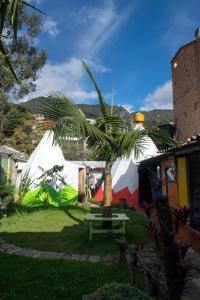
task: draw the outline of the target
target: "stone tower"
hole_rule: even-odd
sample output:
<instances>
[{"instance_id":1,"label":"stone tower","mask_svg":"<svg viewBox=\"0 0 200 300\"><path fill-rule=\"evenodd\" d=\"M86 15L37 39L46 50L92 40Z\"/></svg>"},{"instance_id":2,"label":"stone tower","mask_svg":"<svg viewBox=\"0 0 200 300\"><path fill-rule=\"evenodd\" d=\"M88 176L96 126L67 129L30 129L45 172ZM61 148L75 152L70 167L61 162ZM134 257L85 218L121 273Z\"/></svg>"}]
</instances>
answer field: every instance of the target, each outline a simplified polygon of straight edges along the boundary
<instances>
[{"instance_id":1,"label":"stone tower","mask_svg":"<svg viewBox=\"0 0 200 300\"><path fill-rule=\"evenodd\" d=\"M172 76L173 96L174 114L174 120L177 130L177 139L178 139L184 142L193 135L200 133L200 29L198 28L195 32L195 40L187 44L182 46L177 52L173 58L171 62Z\"/></svg>"}]
</instances>

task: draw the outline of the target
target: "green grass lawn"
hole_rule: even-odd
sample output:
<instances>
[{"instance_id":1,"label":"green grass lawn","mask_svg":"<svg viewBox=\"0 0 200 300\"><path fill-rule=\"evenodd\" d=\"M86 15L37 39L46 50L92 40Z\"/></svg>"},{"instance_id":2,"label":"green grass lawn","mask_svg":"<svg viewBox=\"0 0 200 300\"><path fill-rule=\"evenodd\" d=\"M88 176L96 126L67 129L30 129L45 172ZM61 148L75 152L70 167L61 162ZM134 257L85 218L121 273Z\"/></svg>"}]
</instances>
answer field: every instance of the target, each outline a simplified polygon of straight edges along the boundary
<instances>
[{"instance_id":1,"label":"green grass lawn","mask_svg":"<svg viewBox=\"0 0 200 300\"><path fill-rule=\"evenodd\" d=\"M0 299L5 300L52 300L56 299L63 300L80 300L82 295L92 293L103 284L115 281L124 282L128 282L129 278L127 268L116 265L106 266L99 263L93 264L85 262L81 262L58 260L53 261L51 260L41 260L0 253Z\"/></svg>"},{"instance_id":2,"label":"green grass lawn","mask_svg":"<svg viewBox=\"0 0 200 300\"><path fill-rule=\"evenodd\" d=\"M77 207L72 207L67 209L60 209L52 208L35 210L31 209L28 211L22 209L12 216L0 220L0 237L8 242L16 245L40 250L53 251L58 251L68 253L93 254L105 255L114 253L118 251L113 239L118 235L102 234L94 235L92 241L89 241L89 228L88 224L84 219L85 215L91 210L89 208ZM143 216L132 210L125 210L113 209L113 212L125 212L130 217L130 221L127 224L127 238L129 243L140 244L147 244L149 241L144 228L142 224L147 223L147 219ZM93 207L92 212L99 212L100 209L94 209Z\"/></svg>"}]
</instances>

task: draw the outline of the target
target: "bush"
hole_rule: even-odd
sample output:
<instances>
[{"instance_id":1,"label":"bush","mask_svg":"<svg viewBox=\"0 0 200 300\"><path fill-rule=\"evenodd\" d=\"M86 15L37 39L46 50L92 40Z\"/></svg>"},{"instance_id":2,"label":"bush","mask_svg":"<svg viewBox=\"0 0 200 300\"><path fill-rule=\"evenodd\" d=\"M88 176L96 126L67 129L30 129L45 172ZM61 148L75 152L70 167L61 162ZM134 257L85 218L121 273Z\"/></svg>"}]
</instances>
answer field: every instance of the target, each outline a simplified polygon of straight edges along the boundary
<instances>
[{"instance_id":1,"label":"bush","mask_svg":"<svg viewBox=\"0 0 200 300\"><path fill-rule=\"evenodd\" d=\"M0 186L0 193L1 205L5 210L7 214L12 214L15 210L15 186L10 183L5 183Z\"/></svg>"},{"instance_id":2,"label":"bush","mask_svg":"<svg viewBox=\"0 0 200 300\"><path fill-rule=\"evenodd\" d=\"M107 284L98 289L95 294L96 300L148 300L149 298L147 294L139 289L135 286L131 286L130 284L124 284L113 282L115 283Z\"/></svg>"}]
</instances>

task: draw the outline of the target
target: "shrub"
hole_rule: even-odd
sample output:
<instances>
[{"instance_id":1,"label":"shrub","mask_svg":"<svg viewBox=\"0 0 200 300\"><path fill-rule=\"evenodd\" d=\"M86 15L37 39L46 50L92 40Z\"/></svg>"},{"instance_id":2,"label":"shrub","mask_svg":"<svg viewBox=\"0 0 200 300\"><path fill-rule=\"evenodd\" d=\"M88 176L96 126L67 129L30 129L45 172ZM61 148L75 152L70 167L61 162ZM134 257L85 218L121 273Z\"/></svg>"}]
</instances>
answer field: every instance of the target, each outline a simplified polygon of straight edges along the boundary
<instances>
[{"instance_id":1,"label":"shrub","mask_svg":"<svg viewBox=\"0 0 200 300\"><path fill-rule=\"evenodd\" d=\"M33 184L34 180L31 179L31 177L29 177L29 171L31 170L28 170L24 175L21 180L17 193L17 201L20 205L22 203L23 199L30 189L31 189L31 185Z\"/></svg>"},{"instance_id":2,"label":"shrub","mask_svg":"<svg viewBox=\"0 0 200 300\"><path fill-rule=\"evenodd\" d=\"M0 186L0 197L2 204L2 205L5 209L6 213L9 214L13 213L15 210L15 188L12 184L8 182L9 183L5 183Z\"/></svg>"},{"instance_id":3,"label":"shrub","mask_svg":"<svg viewBox=\"0 0 200 300\"><path fill-rule=\"evenodd\" d=\"M115 283L107 284L98 289L95 294L96 300L145 300L149 299L148 295L144 292L139 289L135 286L131 286L130 284L124 284L113 282Z\"/></svg>"}]
</instances>

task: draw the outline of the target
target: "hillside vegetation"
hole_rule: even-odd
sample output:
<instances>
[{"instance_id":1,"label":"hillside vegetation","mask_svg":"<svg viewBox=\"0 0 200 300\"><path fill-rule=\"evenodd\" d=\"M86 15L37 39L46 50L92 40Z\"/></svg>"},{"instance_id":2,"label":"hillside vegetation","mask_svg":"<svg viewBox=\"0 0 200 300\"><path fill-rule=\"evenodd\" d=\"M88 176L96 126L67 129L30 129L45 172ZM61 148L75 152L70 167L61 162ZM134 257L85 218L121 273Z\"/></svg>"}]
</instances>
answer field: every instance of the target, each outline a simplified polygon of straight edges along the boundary
<instances>
[{"instance_id":1,"label":"hillside vegetation","mask_svg":"<svg viewBox=\"0 0 200 300\"><path fill-rule=\"evenodd\" d=\"M149 126L157 126L161 124L165 124L173 121L173 111L168 109L155 109L157 110L146 111L142 111L143 114L144 112L145 118L145 124ZM99 105L82 104L78 104L79 107L83 112L87 118L96 119L97 119L100 113L100 110ZM20 104L33 114L35 114L38 112L38 108L40 104L42 97L38 97L30 100L26 102L20 103ZM126 119L132 119L134 114L135 113L129 113L124 107L120 106L115 106L114 109L115 113Z\"/></svg>"},{"instance_id":2,"label":"hillside vegetation","mask_svg":"<svg viewBox=\"0 0 200 300\"><path fill-rule=\"evenodd\" d=\"M171 122L173 122L173 110L165 109L154 109L156 110L145 111L141 111L141 113L143 113L145 117L145 124L149 126L157 126L163 124L167 124ZM135 113L131 113L132 118L134 114Z\"/></svg>"}]
</instances>

